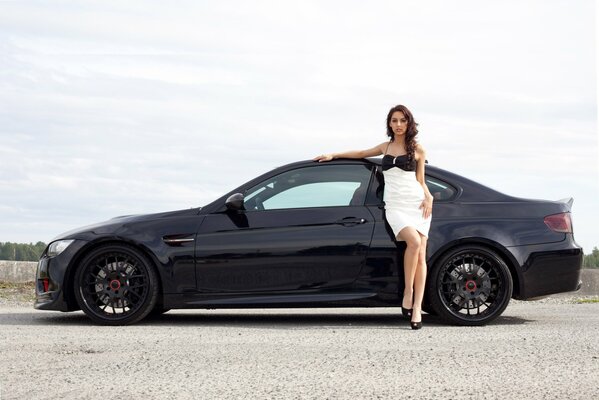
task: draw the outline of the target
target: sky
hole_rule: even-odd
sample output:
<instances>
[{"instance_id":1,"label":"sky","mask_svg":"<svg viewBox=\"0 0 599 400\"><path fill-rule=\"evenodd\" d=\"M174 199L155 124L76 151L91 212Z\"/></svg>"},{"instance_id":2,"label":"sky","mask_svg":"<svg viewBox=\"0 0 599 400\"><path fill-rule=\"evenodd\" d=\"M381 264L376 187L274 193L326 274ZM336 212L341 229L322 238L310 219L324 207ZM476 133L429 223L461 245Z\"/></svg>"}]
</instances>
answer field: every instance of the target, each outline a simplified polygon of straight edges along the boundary
<instances>
[{"instance_id":1,"label":"sky","mask_svg":"<svg viewBox=\"0 0 599 400\"><path fill-rule=\"evenodd\" d=\"M396 104L408 105L419 124L418 140L426 149L429 163L465 176L513 196L553 200L573 197L574 237L588 254L599 242L599 160L597 121L597 6L595 1L382 1L280 1L126 1L0 1L0 242L48 242L63 231L120 215L156 212L202 206L259 174L288 163L311 158L322 153L368 148L385 141L385 113Z\"/></svg>"}]
</instances>

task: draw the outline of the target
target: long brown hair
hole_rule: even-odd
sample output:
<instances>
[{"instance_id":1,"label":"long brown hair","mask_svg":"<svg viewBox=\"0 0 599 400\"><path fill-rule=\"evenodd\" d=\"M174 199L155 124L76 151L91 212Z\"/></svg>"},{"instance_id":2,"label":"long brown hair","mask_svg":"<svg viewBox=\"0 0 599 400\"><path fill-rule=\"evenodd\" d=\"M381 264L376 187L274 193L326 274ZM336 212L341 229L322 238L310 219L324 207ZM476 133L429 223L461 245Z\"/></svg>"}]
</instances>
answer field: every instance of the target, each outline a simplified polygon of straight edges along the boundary
<instances>
[{"instance_id":1,"label":"long brown hair","mask_svg":"<svg viewBox=\"0 0 599 400\"><path fill-rule=\"evenodd\" d=\"M391 108L387 116L386 123L386 128L387 136L389 136L391 141L394 141L394 133L390 127L390 124L393 113L397 112L401 112L408 121L408 125L405 136L405 144L406 150L408 157L408 161L409 165L412 165L415 159L415 151L417 142L416 137L418 133L418 128L417 130L418 123L416 123L412 114L406 106L402 105L398 105L392 108Z\"/></svg>"}]
</instances>

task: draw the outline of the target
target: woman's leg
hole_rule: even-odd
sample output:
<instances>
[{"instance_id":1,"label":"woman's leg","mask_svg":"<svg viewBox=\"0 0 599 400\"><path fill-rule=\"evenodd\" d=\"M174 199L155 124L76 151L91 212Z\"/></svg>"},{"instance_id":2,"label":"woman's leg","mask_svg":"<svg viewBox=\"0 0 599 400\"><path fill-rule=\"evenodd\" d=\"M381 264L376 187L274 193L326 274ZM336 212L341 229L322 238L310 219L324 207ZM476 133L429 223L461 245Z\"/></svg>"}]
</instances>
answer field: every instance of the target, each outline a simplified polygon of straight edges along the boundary
<instances>
[{"instance_id":1,"label":"woman's leg","mask_svg":"<svg viewBox=\"0 0 599 400\"><path fill-rule=\"evenodd\" d=\"M426 257L427 237L419 233L420 237L420 247L418 251L418 259L415 271L414 280L414 292L412 320L414 322L421 322L421 309L425 288L427 272Z\"/></svg>"},{"instance_id":2,"label":"woman's leg","mask_svg":"<svg viewBox=\"0 0 599 400\"><path fill-rule=\"evenodd\" d=\"M414 286L415 277L421 242L421 236L415 228L407 226L401 230L398 235L398 240L402 240L406 242L406 249L404 255L404 277L405 287L402 302L402 306L405 308L411 309L413 304Z\"/></svg>"}]
</instances>

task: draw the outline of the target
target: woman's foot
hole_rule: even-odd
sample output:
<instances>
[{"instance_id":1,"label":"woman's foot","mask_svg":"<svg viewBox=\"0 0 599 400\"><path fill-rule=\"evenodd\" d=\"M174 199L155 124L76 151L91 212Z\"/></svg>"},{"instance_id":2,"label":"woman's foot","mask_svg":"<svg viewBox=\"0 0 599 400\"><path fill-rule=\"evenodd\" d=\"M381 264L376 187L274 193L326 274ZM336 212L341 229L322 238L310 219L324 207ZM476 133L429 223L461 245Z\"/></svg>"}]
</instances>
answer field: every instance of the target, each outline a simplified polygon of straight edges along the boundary
<instances>
[{"instance_id":1,"label":"woman's foot","mask_svg":"<svg viewBox=\"0 0 599 400\"><path fill-rule=\"evenodd\" d=\"M422 319L421 310L418 308L414 307L412 311L411 321L410 323L413 330L421 329L422 327Z\"/></svg>"}]
</instances>

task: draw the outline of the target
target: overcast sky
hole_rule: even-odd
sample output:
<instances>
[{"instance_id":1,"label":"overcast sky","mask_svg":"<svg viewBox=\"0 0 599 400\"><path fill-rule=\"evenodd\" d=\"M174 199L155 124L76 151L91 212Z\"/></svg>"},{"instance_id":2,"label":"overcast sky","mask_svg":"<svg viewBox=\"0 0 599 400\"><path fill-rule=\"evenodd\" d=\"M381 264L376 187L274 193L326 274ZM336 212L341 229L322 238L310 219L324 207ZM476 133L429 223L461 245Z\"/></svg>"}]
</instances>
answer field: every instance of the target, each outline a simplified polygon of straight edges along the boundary
<instances>
[{"instance_id":1,"label":"overcast sky","mask_svg":"<svg viewBox=\"0 0 599 400\"><path fill-rule=\"evenodd\" d=\"M388 109L397 104L407 104L420 124L419 140L427 150L429 162L515 196L555 200L574 196L573 214L575 237L588 254L599 242L599 163L598 159L595 4L593 0L561 1L343 1L236 1L122 2L30 1L0 2L0 241L47 242L63 231L119 215L165 211L203 205L251 178L280 165L328 152L371 147L386 140L384 121Z\"/></svg>"}]
</instances>

